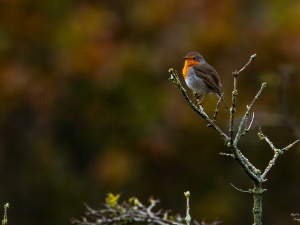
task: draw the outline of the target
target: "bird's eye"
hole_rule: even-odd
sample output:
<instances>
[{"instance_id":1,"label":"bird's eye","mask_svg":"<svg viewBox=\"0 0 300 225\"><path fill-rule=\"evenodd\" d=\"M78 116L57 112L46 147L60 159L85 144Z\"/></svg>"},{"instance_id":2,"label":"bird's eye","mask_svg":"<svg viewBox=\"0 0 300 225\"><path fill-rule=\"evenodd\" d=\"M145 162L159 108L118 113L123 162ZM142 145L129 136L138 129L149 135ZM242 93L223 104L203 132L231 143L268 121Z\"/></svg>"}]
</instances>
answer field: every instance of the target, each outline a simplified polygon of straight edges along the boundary
<instances>
[{"instance_id":1,"label":"bird's eye","mask_svg":"<svg viewBox=\"0 0 300 225\"><path fill-rule=\"evenodd\" d=\"M198 58L194 57L193 56L193 60L196 60Z\"/></svg>"}]
</instances>

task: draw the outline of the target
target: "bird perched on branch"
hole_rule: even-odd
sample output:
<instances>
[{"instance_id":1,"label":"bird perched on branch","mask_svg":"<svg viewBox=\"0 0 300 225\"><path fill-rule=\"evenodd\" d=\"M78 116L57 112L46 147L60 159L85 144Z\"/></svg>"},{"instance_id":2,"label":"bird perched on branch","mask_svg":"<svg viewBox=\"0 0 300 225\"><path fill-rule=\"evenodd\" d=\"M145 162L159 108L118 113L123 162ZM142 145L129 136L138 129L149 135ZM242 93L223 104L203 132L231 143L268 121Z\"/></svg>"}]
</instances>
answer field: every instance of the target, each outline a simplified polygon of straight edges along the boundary
<instances>
[{"instance_id":1,"label":"bird perched on branch","mask_svg":"<svg viewBox=\"0 0 300 225\"><path fill-rule=\"evenodd\" d=\"M222 85L219 78L218 74L214 68L207 63L201 55L197 52L190 52L184 57L185 61L183 72L183 76L187 85L192 91L196 93L196 99L199 105L207 94L215 93L222 101L227 111L228 108L222 95L221 89L220 89Z\"/></svg>"}]
</instances>

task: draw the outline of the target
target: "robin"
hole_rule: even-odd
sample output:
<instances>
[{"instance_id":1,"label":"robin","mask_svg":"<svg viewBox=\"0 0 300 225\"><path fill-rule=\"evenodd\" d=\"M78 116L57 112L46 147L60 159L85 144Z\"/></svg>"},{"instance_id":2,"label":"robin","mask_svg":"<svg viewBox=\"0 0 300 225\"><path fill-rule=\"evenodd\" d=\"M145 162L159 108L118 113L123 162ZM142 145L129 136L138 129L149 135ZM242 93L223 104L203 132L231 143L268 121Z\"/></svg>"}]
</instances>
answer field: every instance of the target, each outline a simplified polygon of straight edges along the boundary
<instances>
[{"instance_id":1,"label":"robin","mask_svg":"<svg viewBox=\"0 0 300 225\"><path fill-rule=\"evenodd\" d=\"M183 76L187 85L192 91L196 93L196 99L200 105L202 101L207 94L215 93L221 99L224 104L226 110L229 110L222 95L221 89L220 89L222 85L219 78L218 74L214 68L207 63L201 55L197 52L191 52L186 55L183 59L185 59L185 64L183 70Z\"/></svg>"}]
</instances>

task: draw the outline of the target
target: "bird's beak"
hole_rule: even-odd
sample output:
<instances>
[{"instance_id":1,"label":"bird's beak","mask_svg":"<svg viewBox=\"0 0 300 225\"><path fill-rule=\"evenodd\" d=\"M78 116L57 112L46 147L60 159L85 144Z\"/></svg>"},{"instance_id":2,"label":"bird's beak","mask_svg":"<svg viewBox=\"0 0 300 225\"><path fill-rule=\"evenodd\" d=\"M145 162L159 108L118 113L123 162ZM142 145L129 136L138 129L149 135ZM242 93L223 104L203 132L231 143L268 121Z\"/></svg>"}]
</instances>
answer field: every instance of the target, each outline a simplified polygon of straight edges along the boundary
<instances>
[{"instance_id":1,"label":"bird's beak","mask_svg":"<svg viewBox=\"0 0 300 225\"><path fill-rule=\"evenodd\" d=\"M188 58L186 56L182 58L186 60Z\"/></svg>"}]
</instances>

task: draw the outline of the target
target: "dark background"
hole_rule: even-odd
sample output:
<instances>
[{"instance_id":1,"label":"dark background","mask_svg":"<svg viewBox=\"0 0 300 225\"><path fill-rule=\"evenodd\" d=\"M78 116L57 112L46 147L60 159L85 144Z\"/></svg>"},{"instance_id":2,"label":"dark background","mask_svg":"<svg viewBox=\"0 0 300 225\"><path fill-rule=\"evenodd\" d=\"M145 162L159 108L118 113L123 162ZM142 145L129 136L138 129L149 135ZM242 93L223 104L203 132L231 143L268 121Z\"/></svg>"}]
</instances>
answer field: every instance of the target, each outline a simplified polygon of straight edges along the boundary
<instances>
[{"instance_id":1,"label":"dark background","mask_svg":"<svg viewBox=\"0 0 300 225\"><path fill-rule=\"evenodd\" d=\"M64 1L0 0L0 205L10 202L8 214L9 224L68 224L71 217L80 218L84 211L84 201L95 208L99 208L107 192L120 193L123 200L134 195L146 204L149 196L161 199L160 207L185 215L184 191L191 191L191 214L194 219L211 221L218 218L225 224L252 224L252 195L235 191L229 183L246 190L252 187L251 181L235 161L225 156L220 156L218 152L228 152L218 134L191 110L174 84L169 81L168 69L172 67L180 74L184 63L182 58L190 51L199 51L218 72L222 81L226 102L230 104L233 81L231 73L244 65L252 54L257 53L257 57L238 79L238 95L237 122L259 89L262 82L267 82L268 86L254 108L255 120L248 136L242 138L239 146L243 152L257 167L264 169L273 155L268 145L257 138L258 124L279 149L300 138L299 120L300 2L295 0L246 1L230 0L223 1L193 0L185 1L163 0ZM264 187L268 189L263 198L263 224L297 224L289 214L300 213L300 149L299 144L280 158L270 173ZM208 114L213 115L217 98L213 95L206 97L203 103ZM222 107L216 123L227 132L229 115Z\"/></svg>"}]
</instances>

